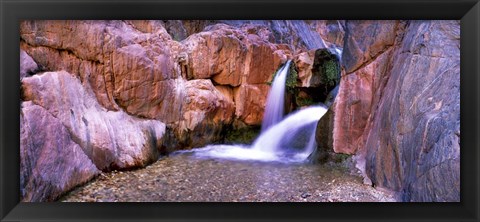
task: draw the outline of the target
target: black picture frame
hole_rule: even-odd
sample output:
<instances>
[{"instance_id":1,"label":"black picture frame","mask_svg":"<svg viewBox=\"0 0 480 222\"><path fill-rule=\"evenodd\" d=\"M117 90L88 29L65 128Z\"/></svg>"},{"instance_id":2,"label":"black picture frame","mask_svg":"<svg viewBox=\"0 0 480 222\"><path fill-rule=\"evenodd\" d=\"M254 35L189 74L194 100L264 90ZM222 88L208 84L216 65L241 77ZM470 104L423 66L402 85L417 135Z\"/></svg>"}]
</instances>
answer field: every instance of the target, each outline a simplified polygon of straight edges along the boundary
<instances>
[{"instance_id":1,"label":"black picture frame","mask_svg":"<svg viewBox=\"0 0 480 222\"><path fill-rule=\"evenodd\" d=\"M0 221L7 221L157 221L209 221L213 220L224 221L298 221L469 221L479 221L479 167L480 87L479 69L480 65L480 4L478 0L395 0L391 1L369 0L297 0L143 0L83 0L0 0L1 32L0 47L1 51L0 60L0 108ZM20 108L19 55L19 21L24 19L443 19L461 19L461 132L461 203L455 203L202 203L19 203L19 112Z\"/></svg>"}]
</instances>

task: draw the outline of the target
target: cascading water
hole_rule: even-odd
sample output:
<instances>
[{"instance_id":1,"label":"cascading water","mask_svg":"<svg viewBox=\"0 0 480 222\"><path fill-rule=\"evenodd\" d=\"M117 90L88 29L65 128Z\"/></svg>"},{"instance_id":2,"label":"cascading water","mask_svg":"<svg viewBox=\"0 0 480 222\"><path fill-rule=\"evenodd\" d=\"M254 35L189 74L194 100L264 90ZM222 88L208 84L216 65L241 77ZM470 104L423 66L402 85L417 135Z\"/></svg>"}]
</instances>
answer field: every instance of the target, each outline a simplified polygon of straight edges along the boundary
<instances>
[{"instance_id":1,"label":"cascading water","mask_svg":"<svg viewBox=\"0 0 480 222\"><path fill-rule=\"evenodd\" d=\"M284 103L285 83L291 61L289 61L277 72L267 99L267 103L261 133L251 146L243 145L210 145L203 148L194 149L190 151L178 151L181 152L192 152L197 156L231 159L267 161L294 162L300 162L305 161L310 154L314 151L315 145L315 138L316 124L323 115L327 112L327 108L320 106L313 106L302 109L290 114L282 120L284 111Z\"/></svg>"},{"instance_id":2,"label":"cascading water","mask_svg":"<svg viewBox=\"0 0 480 222\"><path fill-rule=\"evenodd\" d=\"M295 160L305 159L309 154L313 152L315 142L314 138L315 134L316 124L321 117L328 111L324 106L313 106L295 112L289 115L283 120L270 128L259 136L254 142L252 146L252 150L259 150L268 153L273 153L280 157L288 154L295 150L295 155L289 157ZM293 147L292 143L297 142L298 138L302 136L307 139L304 144L300 143L300 144L304 149L302 150L297 147Z\"/></svg>"},{"instance_id":3,"label":"cascading water","mask_svg":"<svg viewBox=\"0 0 480 222\"><path fill-rule=\"evenodd\" d=\"M267 98L266 108L265 110L264 117L262 123L262 128L261 132L265 132L269 128L282 120L284 112L284 105L285 89L286 79L291 61L289 60L276 74L272 84L272 86Z\"/></svg>"}]
</instances>

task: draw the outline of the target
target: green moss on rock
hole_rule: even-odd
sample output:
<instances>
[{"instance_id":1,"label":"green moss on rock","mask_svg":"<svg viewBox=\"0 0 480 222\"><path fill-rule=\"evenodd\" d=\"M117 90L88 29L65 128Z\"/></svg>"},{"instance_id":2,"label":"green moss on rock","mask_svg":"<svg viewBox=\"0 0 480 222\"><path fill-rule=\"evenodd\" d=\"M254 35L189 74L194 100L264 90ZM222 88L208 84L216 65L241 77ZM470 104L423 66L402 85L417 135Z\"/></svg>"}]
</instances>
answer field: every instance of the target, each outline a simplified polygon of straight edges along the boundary
<instances>
[{"instance_id":1,"label":"green moss on rock","mask_svg":"<svg viewBox=\"0 0 480 222\"><path fill-rule=\"evenodd\" d=\"M325 84L330 87L331 86L335 86L339 80L339 75L340 71L339 68L338 63L332 60L329 60L324 63L323 64L323 70L324 76L323 74Z\"/></svg>"},{"instance_id":2,"label":"green moss on rock","mask_svg":"<svg viewBox=\"0 0 480 222\"><path fill-rule=\"evenodd\" d=\"M330 90L332 90L335 86L339 84L341 75L340 74L340 64L339 60L337 56L331 53L326 49L320 49L315 52L314 64L312 69L313 75L312 79L319 78L321 87L325 88L323 94L326 96Z\"/></svg>"},{"instance_id":3,"label":"green moss on rock","mask_svg":"<svg viewBox=\"0 0 480 222\"><path fill-rule=\"evenodd\" d=\"M298 72L294 62L292 62L289 67L289 70L287 74L285 86L286 86L286 89L289 93L293 93L297 91L296 90L298 83ZM271 85L276 76L276 75L281 68L282 68L284 64L283 64L275 70L272 74L272 76L271 81L270 81L265 84L270 85Z\"/></svg>"},{"instance_id":4,"label":"green moss on rock","mask_svg":"<svg viewBox=\"0 0 480 222\"><path fill-rule=\"evenodd\" d=\"M260 133L260 127L247 127L245 128L228 130L225 135L224 142L226 144L252 144L255 139L257 138Z\"/></svg>"},{"instance_id":5,"label":"green moss on rock","mask_svg":"<svg viewBox=\"0 0 480 222\"><path fill-rule=\"evenodd\" d=\"M296 101L297 106L308 106L316 104L316 102L311 98L304 98L298 97L297 96Z\"/></svg>"},{"instance_id":6,"label":"green moss on rock","mask_svg":"<svg viewBox=\"0 0 480 222\"><path fill-rule=\"evenodd\" d=\"M296 89L298 81L298 71L297 71L294 63L291 63L291 65L289 68L289 72L287 73L286 84L286 88L290 93L294 93Z\"/></svg>"}]
</instances>

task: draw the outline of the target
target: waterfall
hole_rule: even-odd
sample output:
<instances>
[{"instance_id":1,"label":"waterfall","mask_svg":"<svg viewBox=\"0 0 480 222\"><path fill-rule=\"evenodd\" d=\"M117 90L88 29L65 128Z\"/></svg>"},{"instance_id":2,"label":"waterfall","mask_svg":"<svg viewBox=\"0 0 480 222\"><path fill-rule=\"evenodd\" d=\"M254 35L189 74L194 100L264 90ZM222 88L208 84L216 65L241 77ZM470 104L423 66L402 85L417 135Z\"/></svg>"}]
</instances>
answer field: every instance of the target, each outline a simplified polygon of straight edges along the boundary
<instances>
[{"instance_id":1,"label":"waterfall","mask_svg":"<svg viewBox=\"0 0 480 222\"><path fill-rule=\"evenodd\" d=\"M268 94L264 116L262 123L262 128L261 132L265 131L272 126L281 121L284 113L284 105L285 89L286 79L291 61L290 59L275 75L270 92Z\"/></svg>"},{"instance_id":2,"label":"waterfall","mask_svg":"<svg viewBox=\"0 0 480 222\"><path fill-rule=\"evenodd\" d=\"M315 145L315 136L316 124L321 117L328 111L324 106L312 106L295 112L289 115L284 119L278 123L272 126L264 132L263 131L254 142L252 146L242 145L210 145L203 148L195 149L191 151L179 151L182 152L194 152L194 155L202 157L208 157L228 159L264 161L291 162L302 162L306 161L308 156L314 151Z\"/></svg>"},{"instance_id":3,"label":"waterfall","mask_svg":"<svg viewBox=\"0 0 480 222\"><path fill-rule=\"evenodd\" d=\"M212 145L187 151L177 151L180 152L193 152L195 156L243 160L269 161L290 162L301 162L306 161L308 156L315 150L315 144L316 126L321 117L327 112L327 108L323 106L313 106L302 109L290 114L283 118L284 112L284 100L286 79L291 61L288 61L276 74L270 91L267 98L266 108L262 125L262 129L261 133L251 146L245 145Z\"/></svg>"},{"instance_id":4,"label":"waterfall","mask_svg":"<svg viewBox=\"0 0 480 222\"><path fill-rule=\"evenodd\" d=\"M254 142L252 149L262 150L268 152L279 153L283 150L290 150L295 149L287 146L297 139L299 133L303 133L308 135L304 145L304 147L312 146L310 143L311 138L315 133L316 124L321 117L326 113L327 109L321 106L313 106L295 112L289 115L283 120L266 131L261 133L261 134ZM308 128L308 130L304 130L304 126ZM311 150L305 149L306 153ZM314 125L313 127L309 127L309 125Z\"/></svg>"}]
</instances>

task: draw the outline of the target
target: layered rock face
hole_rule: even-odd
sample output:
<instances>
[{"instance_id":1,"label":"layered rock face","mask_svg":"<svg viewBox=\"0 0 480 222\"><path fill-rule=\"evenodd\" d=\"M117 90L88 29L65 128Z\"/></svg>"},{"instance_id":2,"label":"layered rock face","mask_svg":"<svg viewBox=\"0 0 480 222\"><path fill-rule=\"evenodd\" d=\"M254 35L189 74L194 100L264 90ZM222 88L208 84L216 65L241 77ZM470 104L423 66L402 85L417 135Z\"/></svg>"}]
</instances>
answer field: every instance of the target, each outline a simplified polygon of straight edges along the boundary
<instances>
[{"instance_id":1,"label":"layered rock face","mask_svg":"<svg viewBox=\"0 0 480 222\"><path fill-rule=\"evenodd\" d=\"M342 60L344 70L335 107L333 146L336 152L355 154L359 157L357 163L374 185L391 189L400 193L401 201L460 201L460 146L459 142L460 130L460 93L459 88L460 80L460 26L458 21L410 21L406 22L388 21L346 21L345 43Z\"/></svg>"}]
</instances>

